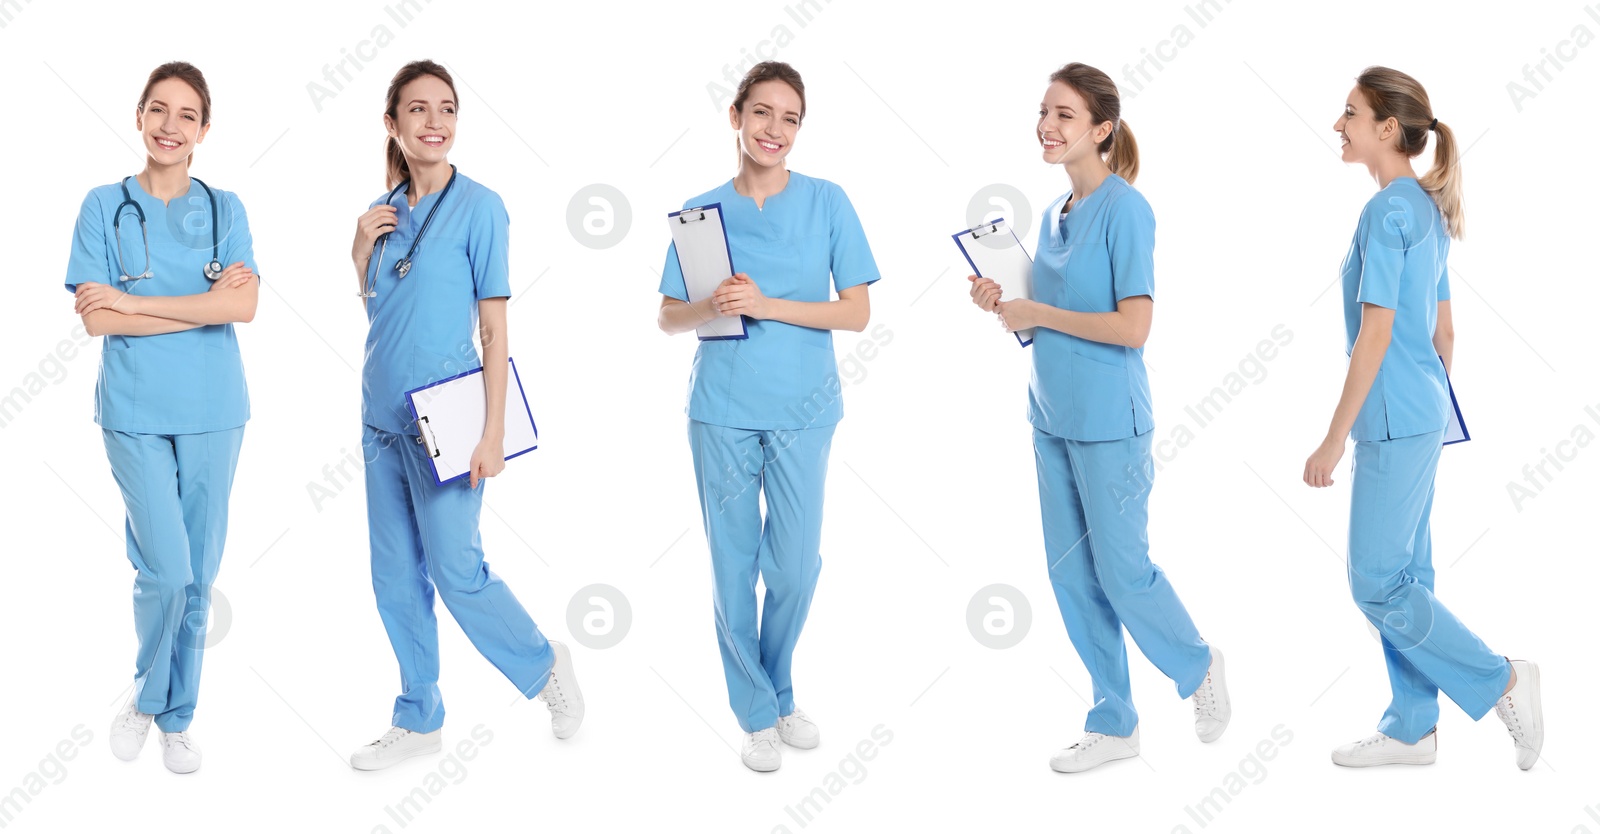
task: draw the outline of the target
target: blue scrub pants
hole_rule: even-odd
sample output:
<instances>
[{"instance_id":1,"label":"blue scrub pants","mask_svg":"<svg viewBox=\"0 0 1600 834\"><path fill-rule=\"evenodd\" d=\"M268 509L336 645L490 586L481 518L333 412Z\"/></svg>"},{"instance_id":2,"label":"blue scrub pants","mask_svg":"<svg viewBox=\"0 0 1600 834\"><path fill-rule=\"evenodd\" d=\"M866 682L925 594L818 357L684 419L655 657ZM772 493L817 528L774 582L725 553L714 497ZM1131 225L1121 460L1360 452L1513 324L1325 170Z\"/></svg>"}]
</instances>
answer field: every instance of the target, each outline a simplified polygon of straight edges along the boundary
<instances>
[{"instance_id":1,"label":"blue scrub pants","mask_svg":"<svg viewBox=\"0 0 1600 834\"><path fill-rule=\"evenodd\" d=\"M1146 657L1176 684L1179 696L1188 698L1204 680L1210 665L1210 652L1162 570L1148 558L1148 497L1153 480L1152 433L1110 441L1075 441L1033 429L1044 535L1051 581L1069 637L1090 674L1095 701L1085 721L1085 731L1128 737L1137 725L1123 635L1124 625Z\"/></svg>"},{"instance_id":2,"label":"blue scrub pants","mask_svg":"<svg viewBox=\"0 0 1600 834\"><path fill-rule=\"evenodd\" d=\"M1352 597L1381 636L1393 697L1377 728L1379 732L1406 743L1415 743L1434 727L1439 715L1437 693L1442 690L1475 721L1485 715L1499 699L1510 678L1510 662L1490 649L1433 596L1434 579L1429 522L1443 431L1395 439L1357 442L1354 454L1348 568Z\"/></svg>"},{"instance_id":3,"label":"blue scrub pants","mask_svg":"<svg viewBox=\"0 0 1600 834\"><path fill-rule=\"evenodd\" d=\"M180 732L189 728L197 702L211 591L224 549L229 499L244 430L243 426L222 431L174 435L144 434L103 430L110 467L125 501L127 555L137 572L133 592L135 626L138 638L135 680L135 702L139 711L154 716L154 722L163 732Z\"/></svg>"},{"instance_id":4,"label":"blue scrub pants","mask_svg":"<svg viewBox=\"0 0 1600 834\"><path fill-rule=\"evenodd\" d=\"M529 699L543 690L554 661L549 643L504 582L487 567L480 541L479 520L486 479L473 490L466 479L437 485L430 462L414 436L386 432L367 425L363 435L372 578L379 612L400 666L402 693L395 701L392 725L423 734L441 728L445 714L439 685L439 653L433 601L436 586L448 610L477 649Z\"/></svg>"},{"instance_id":5,"label":"blue scrub pants","mask_svg":"<svg viewBox=\"0 0 1600 834\"><path fill-rule=\"evenodd\" d=\"M689 438L712 564L715 621L731 707L745 733L773 727L779 717L795 710L791 672L793 652L808 613L821 566L820 543L826 470L834 426L794 430L761 430L730 428L689 420ZM758 632L756 586L758 573L766 589ZM763 520L759 499L764 491L767 512Z\"/></svg>"}]
</instances>

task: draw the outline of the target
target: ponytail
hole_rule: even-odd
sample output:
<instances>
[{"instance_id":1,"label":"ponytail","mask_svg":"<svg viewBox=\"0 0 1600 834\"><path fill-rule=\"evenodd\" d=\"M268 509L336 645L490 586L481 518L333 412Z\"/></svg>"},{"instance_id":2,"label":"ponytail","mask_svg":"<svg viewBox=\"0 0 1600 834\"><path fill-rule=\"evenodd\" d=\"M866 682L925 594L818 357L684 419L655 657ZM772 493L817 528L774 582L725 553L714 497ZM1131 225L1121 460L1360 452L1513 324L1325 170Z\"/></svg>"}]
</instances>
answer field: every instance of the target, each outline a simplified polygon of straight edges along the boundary
<instances>
[{"instance_id":1,"label":"ponytail","mask_svg":"<svg viewBox=\"0 0 1600 834\"><path fill-rule=\"evenodd\" d=\"M1435 120L1435 152L1433 165L1418 181L1423 189L1432 196L1445 222L1447 231L1457 239L1461 238L1464 225L1464 211L1462 203L1462 180L1457 143L1452 130L1445 123Z\"/></svg>"},{"instance_id":2,"label":"ponytail","mask_svg":"<svg viewBox=\"0 0 1600 834\"><path fill-rule=\"evenodd\" d=\"M1119 175L1131 185L1136 178L1139 170L1139 156L1138 147L1133 134L1125 120L1119 120L1107 141L1110 143L1109 151L1106 161L1111 172Z\"/></svg>"}]
</instances>

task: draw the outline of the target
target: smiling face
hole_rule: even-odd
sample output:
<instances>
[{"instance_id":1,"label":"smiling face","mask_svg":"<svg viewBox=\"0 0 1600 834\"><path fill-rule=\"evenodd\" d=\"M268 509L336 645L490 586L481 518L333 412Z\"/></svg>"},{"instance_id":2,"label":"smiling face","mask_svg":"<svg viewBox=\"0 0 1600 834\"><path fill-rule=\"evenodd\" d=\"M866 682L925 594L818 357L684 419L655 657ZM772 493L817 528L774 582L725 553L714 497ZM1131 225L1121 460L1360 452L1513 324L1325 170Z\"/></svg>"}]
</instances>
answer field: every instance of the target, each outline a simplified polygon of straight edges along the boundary
<instances>
[{"instance_id":1,"label":"smiling face","mask_svg":"<svg viewBox=\"0 0 1600 834\"><path fill-rule=\"evenodd\" d=\"M157 165L172 165L185 162L204 137L210 125L203 123L203 101L198 92L186 82L177 78L167 78L153 85L142 107L136 109L136 125L140 132L148 155Z\"/></svg>"},{"instance_id":2,"label":"smiling face","mask_svg":"<svg viewBox=\"0 0 1600 834\"><path fill-rule=\"evenodd\" d=\"M1369 163L1380 158L1380 154L1393 143L1399 129L1398 124L1392 117L1381 122L1375 119L1374 112L1360 87L1356 86L1348 94L1344 110L1332 127L1340 136L1341 159L1348 163Z\"/></svg>"},{"instance_id":3,"label":"smiling face","mask_svg":"<svg viewBox=\"0 0 1600 834\"><path fill-rule=\"evenodd\" d=\"M753 85L741 111L730 107L730 124L740 132L740 144L745 157L764 167L781 167L792 147L801 122L802 101L799 94L788 84L780 80L768 80Z\"/></svg>"},{"instance_id":4,"label":"smiling face","mask_svg":"<svg viewBox=\"0 0 1600 834\"><path fill-rule=\"evenodd\" d=\"M401 89L394 115L385 114L384 121L389 136L397 140L406 158L422 164L443 162L453 143L456 127L456 104L451 86L436 76L423 75L408 83Z\"/></svg>"},{"instance_id":5,"label":"smiling face","mask_svg":"<svg viewBox=\"0 0 1600 834\"><path fill-rule=\"evenodd\" d=\"M1095 125L1086 101L1078 91L1066 83L1057 81L1050 83L1040 107L1036 136L1041 145L1043 161L1050 164L1065 164L1085 158L1090 155L1099 156L1098 146L1111 134L1113 126L1108 120Z\"/></svg>"}]
</instances>

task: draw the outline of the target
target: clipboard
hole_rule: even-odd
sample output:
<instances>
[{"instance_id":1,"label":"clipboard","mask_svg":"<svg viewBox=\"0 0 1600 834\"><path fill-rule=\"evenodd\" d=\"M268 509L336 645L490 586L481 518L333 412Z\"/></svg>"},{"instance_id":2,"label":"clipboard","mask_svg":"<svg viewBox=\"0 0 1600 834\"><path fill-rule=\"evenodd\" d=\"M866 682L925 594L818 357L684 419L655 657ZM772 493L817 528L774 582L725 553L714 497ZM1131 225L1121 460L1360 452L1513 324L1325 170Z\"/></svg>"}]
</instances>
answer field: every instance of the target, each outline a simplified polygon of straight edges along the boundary
<instances>
[{"instance_id":1,"label":"clipboard","mask_svg":"<svg viewBox=\"0 0 1600 834\"><path fill-rule=\"evenodd\" d=\"M1451 383L1447 373L1446 378L1451 407L1446 426L1442 445L1448 445L1468 441L1471 437L1466 427ZM1441 365L1444 360L1440 357Z\"/></svg>"},{"instance_id":2,"label":"clipboard","mask_svg":"<svg viewBox=\"0 0 1600 834\"><path fill-rule=\"evenodd\" d=\"M472 454L481 440L486 421L486 393L481 367L406 392L407 404L419 432L418 439L432 463L437 484L444 484L467 477ZM510 460L537 448L537 430L513 360L508 357L509 372L505 408L505 459Z\"/></svg>"},{"instance_id":3,"label":"clipboard","mask_svg":"<svg viewBox=\"0 0 1600 834\"><path fill-rule=\"evenodd\" d=\"M1013 230L1003 217L957 233L951 236L976 275L995 281L1002 288L1002 299L1031 299L1033 262ZM1013 332L1021 347L1029 347L1035 338L1033 328ZM989 242L979 242L987 237Z\"/></svg>"},{"instance_id":4,"label":"clipboard","mask_svg":"<svg viewBox=\"0 0 1600 834\"><path fill-rule=\"evenodd\" d=\"M668 222L689 301L694 302L712 295L720 284L734 274L720 202L668 214ZM745 316L734 317L717 316L695 330L700 341L747 339L748 333Z\"/></svg>"}]
</instances>

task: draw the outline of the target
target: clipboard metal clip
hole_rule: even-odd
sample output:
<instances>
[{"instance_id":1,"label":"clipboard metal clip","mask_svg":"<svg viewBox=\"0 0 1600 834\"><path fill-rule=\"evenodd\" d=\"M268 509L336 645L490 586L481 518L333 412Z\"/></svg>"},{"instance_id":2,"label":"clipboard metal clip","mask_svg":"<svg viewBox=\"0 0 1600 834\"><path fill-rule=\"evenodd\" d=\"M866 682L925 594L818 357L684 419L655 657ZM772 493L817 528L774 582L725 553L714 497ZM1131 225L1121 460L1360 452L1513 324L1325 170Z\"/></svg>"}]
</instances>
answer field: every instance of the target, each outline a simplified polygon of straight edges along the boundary
<instances>
[{"instance_id":1,"label":"clipboard metal clip","mask_svg":"<svg viewBox=\"0 0 1600 834\"><path fill-rule=\"evenodd\" d=\"M681 225L706 219L707 215L703 208L691 208L683 211L676 216Z\"/></svg>"},{"instance_id":2,"label":"clipboard metal clip","mask_svg":"<svg viewBox=\"0 0 1600 834\"><path fill-rule=\"evenodd\" d=\"M437 458L441 455L437 445L437 439L433 437L427 416L422 416L415 421L419 431L417 442L423 445L429 458Z\"/></svg>"},{"instance_id":3,"label":"clipboard metal clip","mask_svg":"<svg viewBox=\"0 0 1600 834\"><path fill-rule=\"evenodd\" d=\"M1004 218L997 218L993 221L984 223L965 232L975 239L990 234L996 234L1001 232L1005 227L1005 222Z\"/></svg>"}]
</instances>

